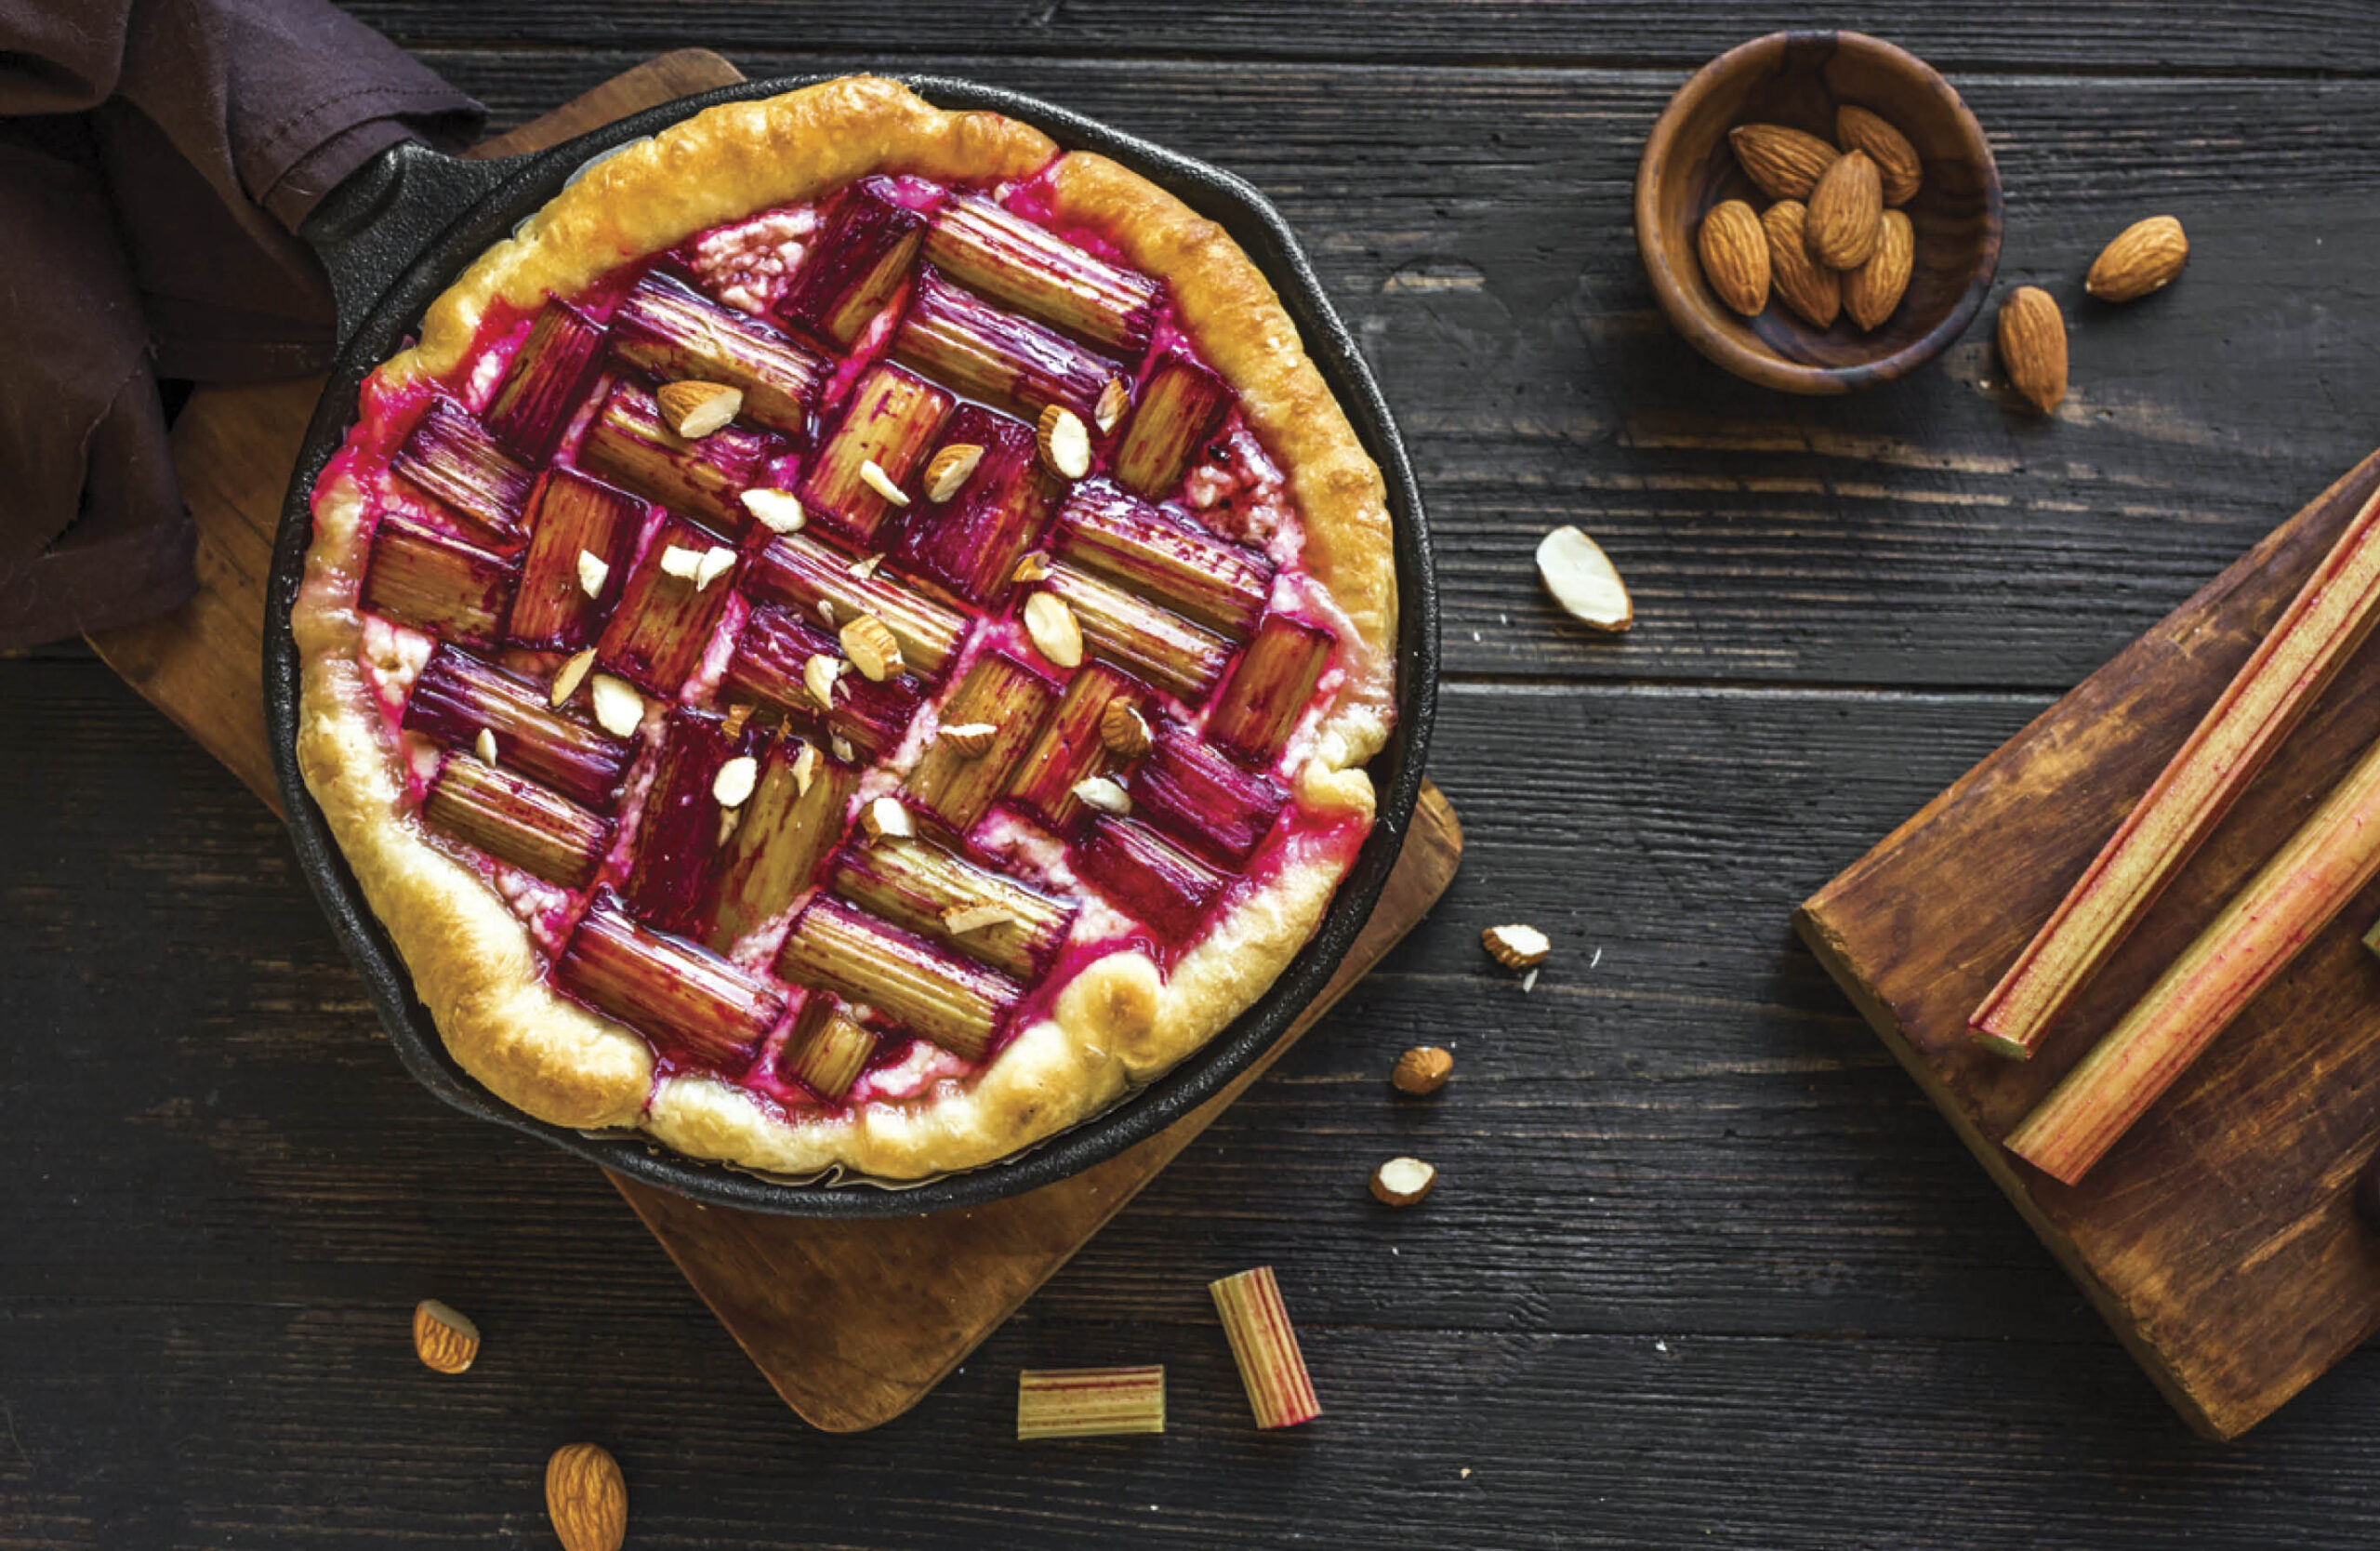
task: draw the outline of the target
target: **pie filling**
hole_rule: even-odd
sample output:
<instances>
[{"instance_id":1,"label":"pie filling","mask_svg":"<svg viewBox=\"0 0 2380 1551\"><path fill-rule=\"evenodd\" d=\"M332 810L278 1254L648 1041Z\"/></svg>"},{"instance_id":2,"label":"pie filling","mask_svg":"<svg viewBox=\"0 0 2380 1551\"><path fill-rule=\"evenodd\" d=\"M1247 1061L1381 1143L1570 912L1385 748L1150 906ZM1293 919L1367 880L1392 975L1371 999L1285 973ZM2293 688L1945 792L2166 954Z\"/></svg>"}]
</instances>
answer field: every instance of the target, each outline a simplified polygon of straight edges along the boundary
<instances>
[{"instance_id":1,"label":"pie filling","mask_svg":"<svg viewBox=\"0 0 2380 1551\"><path fill-rule=\"evenodd\" d=\"M740 1086L788 1119L907 1095L981 1068L1095 959L1137 950L1168 966L1286 865L1352 860L1364 822L1298 800L1296 777L1339 683L1346 623L1301 563L1302 524L1284 481L1153 280L1091 233L1053 230L1040 180L987 188L870 176L821 199L716 228L533 312L493 311L462 366L439 385L365 384L359 423L325 475L363 491L371 557L362 588L363 666L407 774L402 811L436 846L477 868L529 927L553 989L644 1036L662 1076L701 1070Z\"/></svg>"}]
</instances>

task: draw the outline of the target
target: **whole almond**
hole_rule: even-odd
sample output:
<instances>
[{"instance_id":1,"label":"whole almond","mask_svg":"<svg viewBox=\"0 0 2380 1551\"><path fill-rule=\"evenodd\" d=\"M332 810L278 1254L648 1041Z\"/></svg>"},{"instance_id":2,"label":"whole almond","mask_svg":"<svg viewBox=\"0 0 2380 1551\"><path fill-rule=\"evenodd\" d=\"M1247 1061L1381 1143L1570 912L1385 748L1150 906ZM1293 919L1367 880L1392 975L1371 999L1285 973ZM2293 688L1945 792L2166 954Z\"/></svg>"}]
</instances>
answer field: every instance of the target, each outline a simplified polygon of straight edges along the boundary
<instances>
[{"instance_id":1,"label":"whole almond","mask_svg":"<svg viewBox=\"0 0 2380 1551\"><path fill-rule=\"evenodd\" d=\"M691 440L702 438L724 427L742 409L743 394L739 389L708 381L690 379L664 383L654 393L658 412L669 430L681 438Z\"/></svg>"},{"instance_id":2,"label":"whole almond","mask_svg":"<svg viewBox=\"0 0 2380 1551\"><path fill-rule=\"evenodd\" d=\"M2003 365L2011 384L2038 409L2046 414L2053 412L2065 394L2068 373L2068 351L2066 331L2057 306L2048 293L2035 286L2018 287L2003 301L1997 319L1997 342Z\"/></svg>"},{"instance_id":3,"label":"whole almond","mask_svg":"<svg viewBox=\"0 0 2380 1551\"><path fill-rule=\"evenodd\" d=\"M413 1317L413 1335L417 1355L425 1365L441 1373L458 1374L471 1367L480 1347L480 1335L473 1321L438 1300L424 1300L417 1305Z\"/></svg>"},{"instance_id":4,"label":"whole almond","mask_svg":"<svg viewBox=\"0 0 2380 1551\"><path fill-rule=\"evenodd\" d=\"M1770 261L1767 241L1757 213L1743 200L1729 200L1717 205L1705 216L1699 232L1698 248L1705 280L1726 306L1745 317L1756 316L1766 305L1770 285Z\"/></svg>"},{"instance_id":5,"label":"whole almond","mask_svg":"<svg viewBox=\"0 0 2380 1551\"><path fill-rule=\"evenodd\" d=\"M2179 274L2188 258L2188 241L2180 222L2171 216L2157 216L2134 223L2110 242L2091 266L2084 283L2089 295L2112 303L2132 300L2162 288Z\"/></svg>"},{"instance_id":6,"label":"whole almond","mask_svg":"<svg viewBox=\"0 0 2380 1551\"><path fill-rule=\"evenodd\" d=\"M1888 208L1882 213L1880 234L1874 252L1864 265L1842 277L1843 304L1858 326L1865 332L1882 325L1897 308L1911 277L1913 267L1913 226L1904 211Z\"/></svg>"},{"instance_id":7,"label":"whole almond","mask_svg":"<svg viewBox=\"0 0 2380 1551\"><path fill-rule=\"evenodd\" d=\"M1440 1047L1422 1046L1409 1048L1399 1056L1392 1070L1392 1084L1399 1092L1411 1095L1427 1095L1441 1087L1450 1075L1453 1060L1450 1053Z\"/></svg>"},{"instance_id":8,"label":"whole almond","mask_svg":"<svg viewBox=\"0 0 2380 1551\"><path fill-rule=\"evenodd\" d=\"M549 1458L545 1478L545 1493L550 1521L564 1551L619 1551L625 1541L628 1501L624 1478L616 1460L600 1445L582 1443L563 1446Z\"/></svg>"},{"instance_id":9,"label":"whole almond","mask_svg":"<svg viewBox=\"0 0 2380 1551\"><path fill-rule=\"evenodd\" d=\"M1836 272L1819 265L1810 258L1805 243L1805 207L1797 201L1787 199L1771 205L1761 217L1770 252L1772 284L1777 295L1792 311L1820 330L1831 326L1841 310L1841 280Z\"/></svg>"},{"instance_id":10,"label":"whole almond","mask_svg":"<svg viewBox=\"0 0 2380 1551\"><path fill-rule=\"evenodd\" d=\"M1753 183L1773 199L1805 199L1813 191L1821 174L1841 155L1837 149L1816 136L1785 126L1765 124L1748 124L1730 129L1728 139L1739 166Z\"/></svg>"},{"instance_id":11,"label":"whole almond","mask_svg":"<svg viewBox=\"0 0 2380 1551\"><path fill-rule=\"evenodd\" d=\"M922 483L928 499L938 504L950 500L972 475L984 457L985 449L978 444L957 443L945 445L937 452L927 465Z\"/></svg>"},{"instance_id":12,"label":"whole almond","mask_svg":"<svg viewBox=\"0 0 2380 1551\"><path fill-rule=\"evenodd\" d=\"M1911 142L1893 125L1869 110L1847 103L1838 108L1836 120L1837 142L1844 152L1861 151L1873 161L1879 172L1884 204L1889 207L1903 205L1918 192L1922 181L1922 163Z\"/></svg>"},{"instance_id":13,"label":"whole almond","mask_svg":"<svg viewBox=\"0 0 2380 1551\"><path fill-rule=\"evenodd\" d=\"M1837 272L1857 270L1871 257L1880 237L1882 205L1880 178L1875 163L1861 151L1842 155L1821 177L1806 206L1805 239L1813 258Z\"/></svg>"}]
</instances>

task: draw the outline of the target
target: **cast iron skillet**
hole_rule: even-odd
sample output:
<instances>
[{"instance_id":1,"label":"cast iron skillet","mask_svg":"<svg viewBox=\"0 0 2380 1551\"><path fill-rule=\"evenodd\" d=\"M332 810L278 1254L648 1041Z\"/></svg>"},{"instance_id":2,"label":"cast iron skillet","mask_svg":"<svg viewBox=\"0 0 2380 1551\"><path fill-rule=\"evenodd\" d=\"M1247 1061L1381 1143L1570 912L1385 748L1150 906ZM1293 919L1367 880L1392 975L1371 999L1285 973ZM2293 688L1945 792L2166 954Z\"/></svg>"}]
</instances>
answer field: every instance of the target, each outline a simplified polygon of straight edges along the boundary
<instances>
[{"instance_id":1,"label":"cast iron skillet","mask_svg":"<svg viewBox=\"0 0 2380 1551\"><path fill-rule=\"evenodd\" d=\"M609 1170L704 1203L778 1214L827 1217L908 1215L976 1205L1065 1178L1157 1133L1209 1098L1276 1040L1329 980L1368 916L1397 855L1420 790L1437 674L1437 608L1422 506L1400 439L1378 387L1282 218L1256 190L1232 175L1024 95L951 78L902 77L923 97L945 108L991 110L1037 126L1065 148L1095 151L1135 169L1226 228L1272 279L1316 361L1387 479L1399 587L1399 720L1391 743L1369 766L1379 793L1377 822L1314 939L1248 1014L1163 1078L1108 1111L1014 1159L912 1188L782 1185L668 1152L637 1136L595 1136L540 1121L496 1099L457 1066L415 995L404 965L366 903L297 769L294 743L299 673L288 622L311 532L310 492L353 422L359 384L372 367L402 347L430 303L478 254L507 234L593 157L721 103L772 96L826 77L742 83L654 108L541 152L499 162L463 162L407 142L384 152L328 195L301 232L325 263L337 302L340 349L298 457L284 508L269 590L263 683L279 782L298 857L407 1068L443 1100L470 1114L537 1136Z\"/></svg>"}]
</instances>

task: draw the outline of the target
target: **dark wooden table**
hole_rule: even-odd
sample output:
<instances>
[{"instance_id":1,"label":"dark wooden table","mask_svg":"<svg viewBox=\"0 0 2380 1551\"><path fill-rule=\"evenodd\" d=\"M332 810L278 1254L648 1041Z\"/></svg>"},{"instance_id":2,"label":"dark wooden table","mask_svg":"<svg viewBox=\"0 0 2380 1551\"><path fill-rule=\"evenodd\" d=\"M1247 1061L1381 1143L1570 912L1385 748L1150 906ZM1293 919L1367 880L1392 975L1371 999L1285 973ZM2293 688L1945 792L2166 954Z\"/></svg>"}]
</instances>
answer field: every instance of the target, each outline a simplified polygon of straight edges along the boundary
<instances>
[{"instance_id":1,"label":"dark wooden table","mask_svg":"<svg viewBox=\"0 0 2380 1551\"><path fill-rule=\"evenodd\" d=\"M635 1546L1101 1544L2369 1546L2380 1534L2380 1359L2356 1357L2238 1446L2189 1437L1788 929L1792 905L2360 456L2380 433L2380 40L2363 6L2009 3L1738 8L1704 0L1566 7L1414 0L1276 4L654 5L641 0L371 0L353 7L515 123L668 46L709 44L756 75L870 67L959 73L1044 95L1243 172L1280 203L1371 355L1408 436L1437 527L1449 669L1432 769L1468 823L1466 868L1437 916L923 1407L876 1434L827 1438L787 1412L597 1174L571 1159L447 1112L399 1069L264 810L86 652L57 648L0 666L0 1547L547 1545L538 1472L561 1441L604 1440L630 1476ZM2010 410L1981 328L1911 382L1846 402L1793 402L1724 377L1667 331L1635 262L1627 197L1641 136L1686 71L1752 30L1796 20L1866 27L1949 73L1994 138L2008 192L2003 285L2043 284L2069 309L2075 386L2054 423ZM1329 1415L1293 1435L1253 1432L1203 1284L1260 1262L1277 1266ZM1025 1447L1010 1437L1019 1367L1165 1362L1173 1420L1167 1438ZM1639 625L1618 643L1565 626L1534 583L1534 540L1565 521L1596 534L1633 582ZM2188 226L2192 266L2168 295L2120 311L2082 299L2080 273L2114 230L2159 211ZM424 1294L473 1312L488 1340L467 1382L422 1370L404 1327ZM1557 954L1529 996L1481 956L1479 928L1516 918L1548 929ZM1395 1052L1426 1039L1456 1049L1460 1076L1435 1104L1392 1104L1382 1080ZM1371 1163L1395 1151L1432 1158L1444 1180L1424 1209L1391 1215L1363 1193Z\"/></svg>"}]
</instances>

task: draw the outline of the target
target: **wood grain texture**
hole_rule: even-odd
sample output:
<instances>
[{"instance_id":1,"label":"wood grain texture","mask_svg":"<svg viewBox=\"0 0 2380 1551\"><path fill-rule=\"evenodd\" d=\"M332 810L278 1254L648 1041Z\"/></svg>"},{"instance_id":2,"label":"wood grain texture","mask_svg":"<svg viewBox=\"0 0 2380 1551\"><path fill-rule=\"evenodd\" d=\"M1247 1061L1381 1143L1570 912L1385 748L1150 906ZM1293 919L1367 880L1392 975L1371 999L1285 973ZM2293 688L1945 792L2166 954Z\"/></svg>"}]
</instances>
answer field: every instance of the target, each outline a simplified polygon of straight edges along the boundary
<instances>
[{"instance_id":1,"label":"wood grain texture","mask_svg":"<svg viewBox=\"0 0 2380 1551\"><path fill-rule=\"evenodd\" d=\"M1967 1036L1965 1019L2202 717L2380 481L2376 452L2135 645L2085 682L1806 903L1796 918L1803 934L2193 1425L2221 1438L2243 1433L2380 1327L2380 1246L2352 1211L2352 1183L2380 1140L2380 965L2358 942L2380 899L2380 884L2366 890L2077 1186L2063 1186L2009 1157L1998 1145L2297 827L2380 732L2380 644L2358 654L2290 741L2024 1064L1986 1053Z\"/></svg>"}]
</instances>

